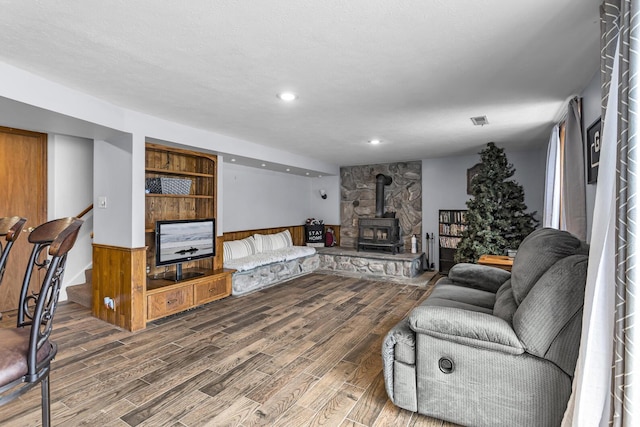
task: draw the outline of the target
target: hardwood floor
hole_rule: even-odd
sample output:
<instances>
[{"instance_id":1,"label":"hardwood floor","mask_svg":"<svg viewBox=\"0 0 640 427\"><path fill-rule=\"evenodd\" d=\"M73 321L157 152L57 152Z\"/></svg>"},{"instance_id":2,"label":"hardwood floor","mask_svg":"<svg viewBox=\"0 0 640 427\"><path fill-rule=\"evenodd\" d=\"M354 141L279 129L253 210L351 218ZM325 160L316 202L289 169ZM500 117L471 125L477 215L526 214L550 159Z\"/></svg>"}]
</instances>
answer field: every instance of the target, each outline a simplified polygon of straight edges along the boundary
<instances>
[{"instance_id":1,"label":"hardwood floor","mask_svg":"<svg viewBox=\"0 0 640 427\"><path fill-rule=\"evenodd\" d=\"M74 303L61 303L56 316L53 339L60 347L51 375L52 423L59 426L282 426L453 426L448 423L418 415L395 407L387 398L384 386L380 349L385 333L430 292L431 288L312 273L284 284L241 297L232 297L149 324L146 330L134 333L127 332L92 317L89 310ZM0 408L0 426L40 425L40 388L35 388L24 397ZM9 312L0 325L14 324Z\"/></svg>"}]
</instances>

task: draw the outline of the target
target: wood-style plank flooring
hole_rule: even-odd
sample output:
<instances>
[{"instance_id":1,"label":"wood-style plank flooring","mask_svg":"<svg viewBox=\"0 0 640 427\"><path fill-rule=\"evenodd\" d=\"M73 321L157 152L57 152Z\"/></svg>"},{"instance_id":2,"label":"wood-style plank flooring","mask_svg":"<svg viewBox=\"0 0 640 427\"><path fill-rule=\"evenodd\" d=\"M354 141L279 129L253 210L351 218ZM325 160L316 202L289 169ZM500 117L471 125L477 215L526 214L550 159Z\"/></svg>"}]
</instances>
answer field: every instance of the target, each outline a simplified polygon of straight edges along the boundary
<instances>
[{"instance_id":1,"label":"wood-style plank flooring","mask_svg":"<svg viewBox=\"0 0 640 427\"><path fill-rule=\"evenodd\" d=\"M387 398L382 374L381 343L386 332L428 295L432 288L320 274L312 274L271 288L240 297L230 297L193 310L148 324L147 329L136 333L127 332L92 317L89 310L74 303L60 303L56 317L53 338L60 348L51 374L52 422L54 426L296 426L452 426L445 422L418 415L395 407ZM0 407L0 426L40 426L40 390L38 386L19 400ZM13 325L13 316L7 312L0 326Z\"/></svg>"}]
</instances>

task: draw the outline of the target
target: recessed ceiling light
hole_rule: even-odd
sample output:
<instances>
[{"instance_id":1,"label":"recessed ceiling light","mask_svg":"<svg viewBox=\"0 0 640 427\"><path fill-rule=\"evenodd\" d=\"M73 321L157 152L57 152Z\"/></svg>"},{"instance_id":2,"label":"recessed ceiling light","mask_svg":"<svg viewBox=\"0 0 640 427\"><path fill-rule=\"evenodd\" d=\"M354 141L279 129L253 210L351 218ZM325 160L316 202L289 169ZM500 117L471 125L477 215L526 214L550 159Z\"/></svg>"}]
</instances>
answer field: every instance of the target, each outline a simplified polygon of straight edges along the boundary
<instances>
[{"instance_id":1,"label":"recessed ceiling light","mask_svg":"<svg viewBox=\"0 0 640 427\"><path fill-rule=\"evenodd\" d=\"M277 95L279 99L286 102L290 102L296 99L297 99L297 95L291 92L282 92Z\"/></svg>"},{"instance_id":2,"label":"recessed ceiling light","mask_svg":"<svg viewBox=\"0 0 640 427\"><path fill-rule=\"evenodd\" d=\"M290 168L286 168L286 171L289 172L290 172Z\"/></svg>"},{"instance_id":3,"label":"recessed ceiling light","mask_svg":"<svg viewBox=\"0 0 640 427\"><path fill-rule=\"evenodd\" d=\"M236 162L236 160L237 159L233 158L232 157L231 162Z\"/></svg>"},{"instance_id":4,"label":"recessed ceiling light","mask_svg":"<svg viewBox=\"0 0 640 427\"><path fill-rule=\"evenodd\" d=\"M309 175L311 174L308 172L306 172L307 177Z\"/></svg>"},{"instance_id":5,"label":"recessed ceiling light","mask_svg":"<svg viewBox=\"0 0 640 427\"><path fill-rule=\"evenodd\" d=\"M373 139L369 140L369 143L373 145L381 144L379 143L382 142L378 139Z\"/></svg>"},{"instance_id":6,"label":"recessed ceiling light","mask_svg":"<svg viewBox=\"0 0 640 427\"><path fill-rule=\"evenodd\" d=\"M322 178L322 175L318 175L319 178Z\"/></svg>"},{"instance_id":7,"label":"recessed ceiling light","mask_svg":"<svg viewBox=\"0 0 640 427\"><path fill-rule=\"evenodd\" d=\"M262 167L266 167L266 164L264 163L261 164Z\"/></svg>"}]
</instances>

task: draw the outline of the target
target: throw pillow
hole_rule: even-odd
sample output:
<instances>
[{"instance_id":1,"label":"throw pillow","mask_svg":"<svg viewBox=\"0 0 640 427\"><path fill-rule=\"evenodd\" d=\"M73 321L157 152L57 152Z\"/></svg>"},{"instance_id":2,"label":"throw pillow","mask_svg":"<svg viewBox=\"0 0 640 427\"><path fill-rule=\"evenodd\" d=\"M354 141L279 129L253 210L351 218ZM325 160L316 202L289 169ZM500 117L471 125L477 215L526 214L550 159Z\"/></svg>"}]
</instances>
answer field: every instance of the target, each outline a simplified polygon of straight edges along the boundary
<instances>
[{"instance_id":1,"label":"throw pillow","mask_svg":"<svg viewBox=\"0 0 640 427\"><path fill-rule=\"evenodd\" d=\"M255 241L253 237L249 237L247 238L238 240L223 242L223 255L225 261L246 257L257 253Z\"/></svg>"},{"instance_id":2,"label":"throw pillow","mask_svg":"<svg viewBox=\"0 0 640 427\"><path fill-rule=\"evenodd\" d=\"M285 230L278 233L266 235L256 234L254 235L256 246L257 253L266 252L284 248L293 246L292 238L289 230Z\"/></svg>"}]
</instances>

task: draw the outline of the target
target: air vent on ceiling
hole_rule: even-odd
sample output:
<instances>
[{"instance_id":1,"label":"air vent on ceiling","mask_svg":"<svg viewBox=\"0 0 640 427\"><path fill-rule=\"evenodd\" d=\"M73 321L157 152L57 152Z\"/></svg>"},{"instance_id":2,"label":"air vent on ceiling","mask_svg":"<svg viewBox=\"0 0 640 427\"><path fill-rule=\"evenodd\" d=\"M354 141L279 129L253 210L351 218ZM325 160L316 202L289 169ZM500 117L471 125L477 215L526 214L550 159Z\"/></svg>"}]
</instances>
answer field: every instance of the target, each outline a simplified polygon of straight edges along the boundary
<instances>
[{"instance_id":1,"label":"air vent on ceiling","mask_svg":"<svg viewBox=\"0 0 640 427\"><path fill-rule=\"evenodd\" d=\"M488 120L486 116L478 116L476 117L472 117L471 119L472 123L476 126L483 126L489 124Z\"/></svg>"}]
</instances>

